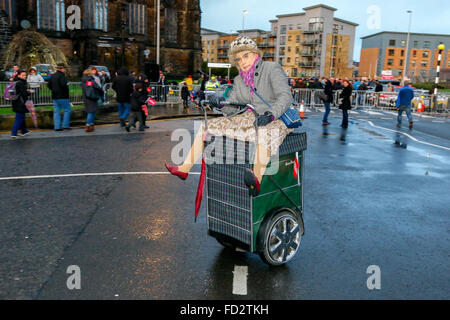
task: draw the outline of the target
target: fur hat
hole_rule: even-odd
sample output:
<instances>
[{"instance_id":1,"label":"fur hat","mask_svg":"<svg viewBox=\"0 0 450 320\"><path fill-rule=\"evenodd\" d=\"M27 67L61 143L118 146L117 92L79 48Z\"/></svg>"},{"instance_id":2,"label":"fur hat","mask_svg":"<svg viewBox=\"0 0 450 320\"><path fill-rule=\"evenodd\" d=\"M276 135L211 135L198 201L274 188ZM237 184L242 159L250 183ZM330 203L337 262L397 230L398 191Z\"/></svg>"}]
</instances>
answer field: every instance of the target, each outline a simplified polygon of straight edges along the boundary
<instances>
[{"instance_id":1,"label":"fur hat","mask_svg":"<svg viewBox=\"0 0 450 320\"><path fill-rule=\"evenodd\" d=\"M235 57L237 53L244 51L250 51L255 53L262 57L262 54L260 50L259 50L255 41L245 36L240 36L231 42L229 51L228 52L228 56L231 63L231 64L236 65L235 61Z\"/></svg>"}]
</instances>

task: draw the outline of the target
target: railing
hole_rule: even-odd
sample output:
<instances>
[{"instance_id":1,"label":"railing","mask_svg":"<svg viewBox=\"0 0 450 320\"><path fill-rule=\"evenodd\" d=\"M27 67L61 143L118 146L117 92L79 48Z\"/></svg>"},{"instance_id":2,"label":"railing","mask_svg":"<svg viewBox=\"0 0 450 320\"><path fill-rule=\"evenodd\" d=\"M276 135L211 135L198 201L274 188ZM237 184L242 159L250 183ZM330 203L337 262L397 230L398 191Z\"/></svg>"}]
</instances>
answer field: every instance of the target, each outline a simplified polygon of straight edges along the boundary
<instances>
[{"instance_id":1,"label":"railing","mask_svg":"<svg viewBox=\"0 0 450 320\"><path fill-rule=\"evenodd\" d=\"M177 103L181 101L180 96L180 87L177 85L162 86L155 83L150 83L151 93L148 95L158 101ZM41 83L38 88L30 88L36 91L29 96L36 106L46 106L53 105L53 101L51 92L46 83ZM82 97L82 90L79 82L68 82L69 92L69 100L72 105L79 105L84 104ZM115 91L111 89L111 84L109 83L104 85L105 95L105 103L115 103ZM7 100L3 97L4 89L10 82L0 82L0 107L11 107L12 102Z\"/></svg>"},{"instance_id":2,"label":"railing","mask_svg":"<svg viewBox=\"0 0 450 320\"><path fill-rule=\"evenodd\" d=\"M273 42L262 42L258 44L259 49L260 48L275 47L275 43Z\"/></svg>"},{"instance_id":3,"label":"railing","mask_svg":"<svg viewBox=\"0 0 450 320\"><path fill-rule=\"evenodd\" d=\"M359 91L353 90L351 100L353 108L369 110L394 111L397 109L396 102L398 96L398 92L380 92L376 93L372 91ZM438 94L437 98L426 92L415 91L415 97L412 102L413 111L417 110L422 104L426 113L450 116L450 106L449 104L450 94L446 93ZM294 89L293 94L295 101L299 103L303 102L305 107L316 108L323 107L324 103L319 97L323 93L323 89ZM333 91L333 106L337 107L341 91L342 90Z\"/></svg>"}]
</instances>

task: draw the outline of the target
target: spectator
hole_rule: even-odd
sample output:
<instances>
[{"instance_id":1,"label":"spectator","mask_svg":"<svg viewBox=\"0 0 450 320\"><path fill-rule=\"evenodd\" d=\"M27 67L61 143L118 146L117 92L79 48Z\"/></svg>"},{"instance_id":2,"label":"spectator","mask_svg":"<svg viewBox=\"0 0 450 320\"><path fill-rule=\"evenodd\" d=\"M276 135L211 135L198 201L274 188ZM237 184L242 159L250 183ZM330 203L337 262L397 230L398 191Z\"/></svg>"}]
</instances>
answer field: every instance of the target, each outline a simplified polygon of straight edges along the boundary
<instances>
[{"instance_id":1,"label":"spectator","mask_svg":"<svg viewBox=\"0 0 450 320\"><path fill-rule=\"evenodd\" d=\"M351 108L352 87L349 81L344 79L343 84L344 88L340 96L341 101L340 102L339 109L341 109L343 113L343 118L341 126L343 128L348 128L348 112Z\"/></svg>"},{"instance_id":2,"label":"spectator","mask_svg":"<svg viewBox=\"0 0 450 320\"><path fill-rule=\"evenodd\" d=\"M54 122L54 127L55 131L71 130L70 126L71 106L69 99L69 90L67 82L67 79L65 75L66 67L64 64L58 64L56 71L50 78L48 82L48 86L52 93L52 97L54 105L54 112L53 116ZM64 112L63 120L61 125L61 117L60 113L62 109Z\"/></svg>"},{"instance_id":3,"label":"spectator","mask_svg":"<svg viewBox=\"0 0 450 320\"><path fill-rule=\"evenodd\" d=\"M359 105L364 105L365 96L366 92L368 89L367 82L364 80L359 87L359 90L357 91L360 91L359 96Z\"/></svg>"},{"instance_id":4,"label":"spectator","mask_svg":"<svg viewBox=\"0 0 450 320\"><path fill-rule=\"evenodd\" d=\"M182 86L181 91L181 95L183 102L183 104L184 108L188 108L189 90L186 84L186 82L182 82L181 84Z\"/></svg>"},{"instance_id":5,"label":"spectator","mask_svg":"<svg viewBox=\"0 0 450 320\"><path fill-rule=\"evenodd\" d=\"M193 80L191 75L190 74L186 80L185 80L188 87L189 91L192 91L193 89Z\"/></svg>"},{"instance_id":6,"label":"spectator","mask_svg":"<svg viewBox=\"0 0 450 320\"><path fill-rule=\"evenodd\" d=\"M29 94L33 92L32 90L28 90L26 81L27 77L27 73L23 70L18 69L15 78L15 88L17 99L12 100L12 108L16 115L14 124L12 129L11 138L16 139L18 136L18 131L21 130L21 135L24 136L28 135L31 132L26 128L25 116L28 111L26 107L25 103L28 98Z\"/></svg>"},{"instance_id":7,"label":"spectator","mask_svg":"<svg viewBox=\"0 0 450 320\"><path fill-rule=\"evenodd\" d=\"M328 121L328 117L330 112L330 107L333 102L333 89L334 79L329 79L331 80L325 80L325 84L324 93L327 96L327 100L324 100L325 112L323 119L323 126L331 125Z\"/></svg>"},{"instance_id":8,"label":"spectator","mask_svg":"<svg viewBox=\"0 0 450 320\"><path fill-rule=\"evenodd\" d=\"M215 90L220 87L220 83L217 80L215 76L212 76L210 80L206 82L205 89L208 90Z\"/></svg>"},{"instance_id":9,"label":"spectator","mask_svg":"<svg viewBox=\"0 0 450 320\"><path fill-rule=\"evenodd\" d=\"M164 73L160 78L158 82L158 86L160 101L167 102L167 96L169 89L169 84L165 77Z\"/></svg>"},{"instance_id":10,"label":"spectator","mask_svg":"<svg viewBox=\"0 0 450 320\"><path fill-rule=\"evenodd\" d=\"M33 103L38 103L39 101L39 96L41 83L44 83L45 81L40 74L38 74L36 69L34 68L29 68L29 73L27 77L27 82L29 86L34 92L31 96L31 99L35 102Z\"/></svg>"},{"instance_id":11,"label":"spectator","mask_svg":"<svg viewBox=\"0 0 450 320\"><path fill-rule=\"evenodd\" d=\"M11 78L8 80L11 82L15 81L16 76L18 75L18 70L19 72L20 68L18 65L14 65L13 67L13 71L14 71Z\"/></svg>"},{"instance_id":12,"label":"spectator","mask_svg":"<svg viewBox=\"0 0 450 320\"><path fill-rule=\"evenodd\" d=\"M98 106L98 101L103 95L103 90L101 86L95 81L95 76L96 72L93 68L84 70L81 84L82 90L82 96L85 108L87 115L85 132L90 132L94 131L95 120L95 116Z\"/></svg>"},{"instance_id":13,"label":"spectator","mask_svg":"<svg viewBox=\"0 0 450 320\"><path fill-rule=\"evenodd\" d=\"M404 87L399 91L398 96L396 103L396 104L398 108L397 127L401 129L402 117L403 112L406 112L406 114L410 124L408 128L413 129L413 118L411 112L411 103L414 98L414 93L413 89L409 86L409 82L405 81Z\"/></svg>"},{"instance_id":14,"label":"spectator","mask_svg":"<svg viewBox=\"0 0 450 320\"><path fill-rule=\"evenodd\" d=\"M110 78L106 72L105 70L101 70L100 76L101 86L104 92L103 97L103 102L105 103L109 103L108 100L107 91L109 90L110 86L111 79Z\"/></svg>"},{"instance_id":15,"label":"spectator","mask_svg":"<svg viewBox=\"0 0 450 320\"><path fill-rule=\"evenodd\" d=\"M354 90L359 90L359 88L361 84L361 83L357 78L355 82L354 80L353 86Z\"/></svg>"},{"instance_id":16,"label":"spectator","mask_svg":"<svg viewBox=\"0 0 450 320\"><path fill-rule=\"evenodd\" d=\"M144 74L140 73L138 77L136 83L140 83L143 85L144 93L146 93L148 98L149 93L151 90L149 87L150 84L149 81L148 77ZM144 110L141 110L142 114L143 125L145 129L147 129L150 127L146 125L146 122L147 116Z\"/></svg>"},{"instance_id":17,"label":"spectator","mask_svg":"<svg viewBox=\"0 0 450 320\"><path fill-rule=\"evenodd\" d=\"M200 95L200 101L202 101L206 99L205 94L206 84L208 81L209 80L207 75L203 73L201 75Z\"/></svg>"},{"instance_id":18,"label":"spectator","mask_svg":"<svg viewBox=\"0 0 450 320\"><path fill-rule=\"evenodd\" d=\"M130 113L131 106L130 105L131 95L133 92L133 80L128 71L127 67L123 67L119 70L117 78L113 80L112 89L116 92L116 100L118 103L118 111L120 123L120 127L125 127L127 119Z\"/></svg>"},{"instance_id":19,"label":"spectator","mask_svg":"<svg viewBox=\"0 0 450 320\"><path fill-rule=\"evenodd\" d=\"M378 80L376 81L375 92L382 92L383 90L383 86Z\"/></svg>"},{"instance_id":20,"label":"spectator","mask_svg":"<svg viewBox=\"0 0 450 320\"><path fill-rule=\"evenodd\" d=\"M129 75L132 79L134 85L137 81L136 72L133 70L131 70L129 74Z\"/></svg>"},{"instance_id":21,"label":"spectator","mask_svg":"<svg viewBox=\"0 0 450 320\"><path fill-rule=\"evenodd\" d=\"M139 130L141 132L145 131L142 115L142 106L145 105L147 98L147 93L144 88L143 84L141 82L137 82L135 86L135 90L133 92L131 96L131 106L132 116L130 121L125 128L127 132L130 132L130 127L135 125L136 121L139 121L140 125Z\"/></svg>"}]
</instances>

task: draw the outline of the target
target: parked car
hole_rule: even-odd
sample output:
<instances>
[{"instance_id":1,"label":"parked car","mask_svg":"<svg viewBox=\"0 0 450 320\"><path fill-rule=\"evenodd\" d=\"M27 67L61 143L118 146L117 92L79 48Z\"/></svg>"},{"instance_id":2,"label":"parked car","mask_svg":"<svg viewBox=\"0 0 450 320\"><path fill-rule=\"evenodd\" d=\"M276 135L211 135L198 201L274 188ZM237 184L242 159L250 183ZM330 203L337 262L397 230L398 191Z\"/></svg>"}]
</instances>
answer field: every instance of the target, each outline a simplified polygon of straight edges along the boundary
<instances>
[{"instance_id":1,"label":"parked car","mask_svg":"<svg viewBox=\"0 0 450 320\"><path fill-rule=\"evenodd\" d=\"M53 66L49 64L38 64L31 67L35 68L37 70L38 74L40 74L45 81L48 81L50 78L52 74L56 72L56 68Z\"/></svg>"},{"instance_id":2,"label":"parked car","mask_svg":"<svg viewBox=\"0 0 450 320\"><path fill-rule=\"evenodd\" d=\"M88 68L94 67L97 68L97 69L100 74L103 69L110 80L111 78L111 77L109 69L105 66L94 65L90 65Z\"/></svg>"}]
</instances>

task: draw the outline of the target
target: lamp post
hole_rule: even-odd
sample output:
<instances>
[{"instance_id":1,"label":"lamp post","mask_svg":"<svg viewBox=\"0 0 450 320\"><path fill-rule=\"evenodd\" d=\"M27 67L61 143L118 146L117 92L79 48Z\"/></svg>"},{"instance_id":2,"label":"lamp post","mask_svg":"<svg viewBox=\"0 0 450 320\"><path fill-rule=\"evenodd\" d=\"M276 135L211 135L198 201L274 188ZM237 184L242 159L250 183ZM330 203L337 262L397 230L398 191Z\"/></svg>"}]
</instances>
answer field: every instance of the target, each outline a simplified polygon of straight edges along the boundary
<instances>
[{"instance_id":1,"label":"lamp post","mask_svg":"<svg viewBox=\"0 0 450 320\"><path fill-rule=\"evenodd\" d=\"M409 10L407 12L409 15L409 24L407 37L406 52L405 61L405 65L403 77L402 85L404 85L405 79L407 77L408 67L409 47L410 37L411 24L412 18L412 12L413 11Z\"/></svg>"},{"instance_id":2,"label":"lamp post","mask_svg":"<svg viewBox=\"0 0 450 320\"><path fill-rule=\"evenodd\" d=\"M243 10L243 15L242 30L244 34L245 28L245 15L248 14L248 10Z\"/></svg>"},{"instance_id":3,"label":"lamp post","mask_svg":"<svg viewBox=\"0 0 450 320\"><path fill-rule=\"evenodd\" d=\"M437 107L437 99L438 89L440 74L440 66L441 64L442 54L445 48L445 45L441 43L438 47L438 54L437 67L436 71L437 73L435 81L435 85L433 94L434 96L433 98L434 106Z\"/></svg>"},{"instance_id":4,"label":"lamp post","mask_svg":"<svg viewBox=\"0 0 450 320\"><path fill-rule=\"evenodd\" d=\"M160 0L157 0L157 38L156 59L156 63L159 67L160 61Z\"/></svg>"}]
</instances>

